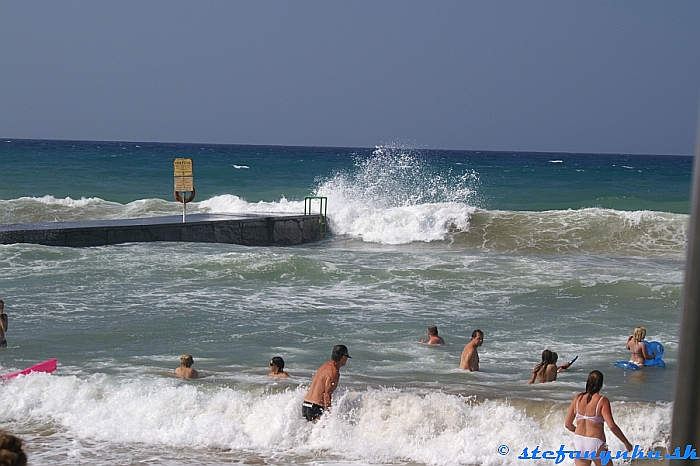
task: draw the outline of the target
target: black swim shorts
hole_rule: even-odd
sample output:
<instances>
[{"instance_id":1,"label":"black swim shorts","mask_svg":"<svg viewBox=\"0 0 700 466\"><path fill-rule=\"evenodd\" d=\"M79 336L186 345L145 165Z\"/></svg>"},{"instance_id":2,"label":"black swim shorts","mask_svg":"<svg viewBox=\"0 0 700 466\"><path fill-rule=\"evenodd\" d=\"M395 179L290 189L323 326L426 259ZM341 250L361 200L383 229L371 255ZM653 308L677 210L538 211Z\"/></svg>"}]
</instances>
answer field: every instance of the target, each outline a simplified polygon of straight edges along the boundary
<instances>
[{"instance_id":1,"label":"black swim shorts","mask_svg":"<svg viewBox=\"0 0 700 466\"><path fill-rule=\"evenodd\" d=\"M306 401L302 402L302 414L308 421L312 421L318 418L323 414L324 410L322 406L317 404Z\"/></svg>"},{"instance_id":2,"label":"black swim shorts","mask_svg":"<svg viewBox=\"0 0 700 466\"><path fill-rule=\"evenodd\" d=\"M5 348L7 347L7 343L4 339L0 341L0 348Z\"/></svg>"}]
</instances>

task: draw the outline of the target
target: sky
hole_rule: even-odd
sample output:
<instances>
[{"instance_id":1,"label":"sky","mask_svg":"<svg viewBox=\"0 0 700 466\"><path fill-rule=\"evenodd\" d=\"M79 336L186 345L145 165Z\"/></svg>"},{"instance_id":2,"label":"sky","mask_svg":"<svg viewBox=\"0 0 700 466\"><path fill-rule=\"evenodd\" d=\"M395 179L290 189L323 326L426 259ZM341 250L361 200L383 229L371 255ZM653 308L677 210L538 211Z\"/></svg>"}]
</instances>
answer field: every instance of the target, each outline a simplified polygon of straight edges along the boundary
<instances>
[{"instance_id":1,"label":"sky","mask_svg":"<svg viewBox=\"0 0 700 466\"><path fill-rule=\"evenodd\" d=\"M695 149L700 93L700 2L643 0L482 0L355 0L201 1L159 0L0 0L0 137L5 138L358 147L393 145L441 149L692 155Z\"/></svg>"}]
</instances>

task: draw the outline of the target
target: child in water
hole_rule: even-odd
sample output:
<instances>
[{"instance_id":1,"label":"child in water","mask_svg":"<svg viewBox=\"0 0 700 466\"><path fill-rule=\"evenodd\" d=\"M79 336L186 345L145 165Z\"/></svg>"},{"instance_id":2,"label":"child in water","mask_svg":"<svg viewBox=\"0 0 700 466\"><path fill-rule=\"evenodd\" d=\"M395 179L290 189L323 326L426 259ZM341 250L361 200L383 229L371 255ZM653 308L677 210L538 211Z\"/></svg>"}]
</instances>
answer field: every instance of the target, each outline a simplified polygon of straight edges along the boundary
<instances>
[{"instance_id":1,"label":"child in water","mask_svg":"<svg viewBox=\"0 0 700 466\"><path fill-rule=\"evenodd\" d=\"M557 374L562 371L568 369L577 358L577 357L571 361L567 362L560 366L557 366L558 356L556 352L545 349L542 353L542 361L534 367L531 378L528 382L528 384L534 383L536 379L541 383L551 382L557 380Z\"/></svg>"}]
</instances>

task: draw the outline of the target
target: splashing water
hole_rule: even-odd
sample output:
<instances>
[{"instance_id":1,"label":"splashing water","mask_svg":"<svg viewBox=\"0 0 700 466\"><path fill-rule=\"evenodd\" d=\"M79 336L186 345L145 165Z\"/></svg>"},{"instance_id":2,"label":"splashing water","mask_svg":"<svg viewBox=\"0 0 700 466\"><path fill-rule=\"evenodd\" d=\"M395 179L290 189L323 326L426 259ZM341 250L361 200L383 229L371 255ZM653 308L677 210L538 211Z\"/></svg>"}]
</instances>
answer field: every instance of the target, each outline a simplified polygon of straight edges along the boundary
<instances>
[{"instance_id":1,"label":"splashing water","mask_svg":"<svg viewBox=\"0 0 700 466\"><path fill-rule=\"evenodd\" d=\"M468 204L475 195L474 185L478 183L478 175L474 172L466 172L459 175L454 175L451 168L447 168L445 173L441 173L442 168L419 153L409 149L388 147L377 147L369 158L357 159L355 163L355 172L351 174L338 173L318 188L318 195L328 195L330 191L343 191L343 197L366 203L370 203L378 208L406 207L430 203L459 202Z\"/></svg>"},{"instance_id":2,"label":"splashing water","mask_svg":"<svg viewBox=\"0 0 700 466\"><path fill-rule=\"evenodd\" d=\"M478 174L472 171L454 174L451 167L446 167L435 160L429 160L415 150L393 147L377 147L370 157L356 160L355 169L352 173L337 173L328 180L320 180L315 195L328 197L329 204L334 207L328 217L332 230L337 234L359 237L366 241L390 244L402 244L414 241L431 241L444 240L451 229L468 230L469 217L477 209L470 205L476 196L479 179Z\"/></svg>"}]
</instances>

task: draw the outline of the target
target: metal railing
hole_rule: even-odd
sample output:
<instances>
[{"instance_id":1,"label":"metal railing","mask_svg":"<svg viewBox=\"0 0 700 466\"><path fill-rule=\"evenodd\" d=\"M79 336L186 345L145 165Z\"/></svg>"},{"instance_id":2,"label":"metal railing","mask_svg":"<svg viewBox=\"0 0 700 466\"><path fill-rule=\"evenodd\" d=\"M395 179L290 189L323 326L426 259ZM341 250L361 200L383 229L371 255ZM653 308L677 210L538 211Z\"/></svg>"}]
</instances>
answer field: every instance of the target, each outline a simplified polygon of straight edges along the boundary
<instances>
[{"instance_id":1,"label":"metal railing","mask_svg":"<svg viewBox=\"0 0 700 466\"><path fill-rule=\"evenodd\" d=\"M304 207L304 215L313 215L314 201L318 201L319 208L317 213L320 215L319 222L319 226L320 232L323 238L327 233L327 197L323 196L306 196L304 199L305 204Z\"/></svg>"}]
</instances>

